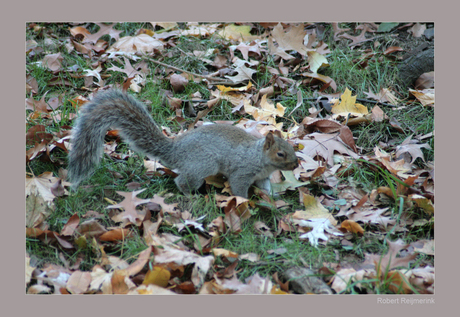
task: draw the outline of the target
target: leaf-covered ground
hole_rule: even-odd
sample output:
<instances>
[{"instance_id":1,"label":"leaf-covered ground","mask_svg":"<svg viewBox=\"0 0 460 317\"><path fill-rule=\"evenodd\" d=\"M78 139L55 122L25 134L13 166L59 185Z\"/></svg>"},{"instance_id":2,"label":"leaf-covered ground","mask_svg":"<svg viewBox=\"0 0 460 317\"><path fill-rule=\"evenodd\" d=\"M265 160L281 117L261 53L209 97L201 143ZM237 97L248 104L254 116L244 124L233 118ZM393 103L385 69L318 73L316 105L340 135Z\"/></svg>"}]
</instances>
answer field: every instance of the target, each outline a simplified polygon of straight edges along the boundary
<instances>
[{"instance_id":1,"label":"leaf-covered ground","mask_svg":"<svg viewBox=\"0 0 460 317\"><path fill-rule=\"evenodd\" d=\"M26 34L26 162L26 293L84 294L284 294L288 293L355 294L434 294L434 72L426 72L409 84L399 76L400 65L419 50L434 45L433 25L424 23L122 23L28 23ZM67 156L71 146L71 128L80 108L99 91L112 88L123 89L145 103L165 134L172 138L204 122L227 122L259 137L276 130L295 147L300 166L292 172L275 172L271 180L276 195L272 196L254 187L249 200L233 196L224 178L210 177L203 188L191 198L183 196L174 185L175 173L159 162L150 161L129 149L115 130L107 132L103 159L96 172L76 190L71 190L67 177Z\"/></svg>"}]
</instances>

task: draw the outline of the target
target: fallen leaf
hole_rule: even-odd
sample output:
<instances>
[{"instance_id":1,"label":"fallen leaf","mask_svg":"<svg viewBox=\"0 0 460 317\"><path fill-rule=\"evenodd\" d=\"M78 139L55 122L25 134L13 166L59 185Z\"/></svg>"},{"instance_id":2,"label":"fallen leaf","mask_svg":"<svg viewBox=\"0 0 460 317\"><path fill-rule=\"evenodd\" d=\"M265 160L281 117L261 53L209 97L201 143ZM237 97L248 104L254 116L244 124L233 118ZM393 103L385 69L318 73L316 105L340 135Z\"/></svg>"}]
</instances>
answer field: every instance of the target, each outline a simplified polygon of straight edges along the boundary
<instances>
[{"instance_id":1,"label":"fallen leaf","mask_svg":"<svg viewBox=\"0 0 460 317\"><path fill-rule=\"evenodd\" d=\"M344 93L341 95L341 99L340 104L338 100L332 105L331 111L334 115L333 116L334 119L340 117L346 118L349 116L357 117L361 117L368 114L368 110L365 106L356 103L356 96L352 97L351 95L351 91L346 88Z\"/></svg>"}]
</instances>

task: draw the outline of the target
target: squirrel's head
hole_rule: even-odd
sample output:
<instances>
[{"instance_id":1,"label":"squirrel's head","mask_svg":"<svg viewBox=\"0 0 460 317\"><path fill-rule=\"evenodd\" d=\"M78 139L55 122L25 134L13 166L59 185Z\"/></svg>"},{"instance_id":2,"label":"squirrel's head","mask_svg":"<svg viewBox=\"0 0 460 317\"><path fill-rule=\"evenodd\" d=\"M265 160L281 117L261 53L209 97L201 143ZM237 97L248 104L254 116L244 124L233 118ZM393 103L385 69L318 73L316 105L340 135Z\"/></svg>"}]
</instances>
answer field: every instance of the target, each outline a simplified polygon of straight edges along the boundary
<instances>
[{"instance_id":1,"label":"squirrel's head","mask_svg":"<svg viewBox=\"0 0 460 317\"><path fill-rule=\"evenodd\" d=\"M295 169L298 165L298 160L294 150L293 146L283 139L279 131L275 131L276 136L271 131L266 135L263 149L265 153L271 164L281 170L291 170Z\"/></svg>"}]
</instances>

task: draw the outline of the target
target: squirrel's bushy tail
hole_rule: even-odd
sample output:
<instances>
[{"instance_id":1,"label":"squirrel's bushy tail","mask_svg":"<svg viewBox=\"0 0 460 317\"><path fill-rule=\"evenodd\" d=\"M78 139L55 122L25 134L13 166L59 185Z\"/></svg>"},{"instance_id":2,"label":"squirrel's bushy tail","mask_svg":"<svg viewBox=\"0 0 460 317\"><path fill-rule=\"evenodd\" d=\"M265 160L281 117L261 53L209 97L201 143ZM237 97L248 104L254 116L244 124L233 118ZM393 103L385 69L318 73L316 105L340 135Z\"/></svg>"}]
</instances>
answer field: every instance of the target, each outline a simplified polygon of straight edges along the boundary
<instances>
[{"instance_id":1,"label":"squirrel's bushy tail","mask_svg":"<svg viewBox=\"0 0 460 317\"><path fill-rule=\"evenodd\" d=\"M103 153L103 143L106 132L111 128L119 129L123 139L128 142L135 151L142 152L152 157L156 156L163 151L159 150L170 145L171 140L164 136L153 120L151 116L144 105L129 95L117 90L109 90L109 91L98 93L91 102L83 106L72 131L72 146L69 157L69 163L68 167L69 177L73 187L76 188L80 182L90 175L99 161Z\"/></svg>"}]
</instances>

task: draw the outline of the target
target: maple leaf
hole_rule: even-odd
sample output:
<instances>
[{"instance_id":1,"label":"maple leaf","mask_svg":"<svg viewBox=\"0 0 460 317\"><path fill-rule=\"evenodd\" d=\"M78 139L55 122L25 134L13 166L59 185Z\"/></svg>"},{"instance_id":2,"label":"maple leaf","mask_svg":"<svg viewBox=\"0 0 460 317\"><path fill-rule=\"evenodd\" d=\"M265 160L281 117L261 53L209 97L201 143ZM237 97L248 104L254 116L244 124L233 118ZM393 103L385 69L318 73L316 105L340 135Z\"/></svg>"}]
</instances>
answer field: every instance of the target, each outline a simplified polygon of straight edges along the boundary
<instances>
[{"instance_id":1,"label":"maple leaf","mask_svg":"<svg viewBox=\"0 0 460 317\"><path fill-rule=\"evenodd\" d=\"M112 217L115 222L123 222L123 227L131 223L140 226L142 221L145 216L145 211L142 215L141 211L136 209L137 205L148 203L151 199L140 199L135 196L144 191L145 189L131 192L125 192L117 191L117 193L125 198L121 203L107 206L106 209L122 208L124 211Z\"/></svg>"},{"instance_id":2,"label":"maple leaf","mask_svg":"<svg viewBox=\"0 0 460 317\"><path fill-rule=\"evenodd\" d=\"M351 91L346 88L344 93L341 95L341 99L340 104L338 100L332 105L331 111L334 115L333 116L334 119L340 116L346 118L349 116L360 117L368 114L368 110L365 106L356 103L356 96L351 97Z\"/></svg>"},{"instance_id":3,"label":"maple leaf","mask_svg":"<svg viewBox=\"0 0 460 317\"><path fill-rule=\"evenodd\" d=\"M274 104L268 99L267 100L267 95L264 95L261 100L260 104L260 108L255 107L251 105L249 100L244 99L244 106L245 112L252 115L256 121L265 121L276 126L277 126L276 121L276 117L283 117L286 108L279 103L276 104L276 109Z\"/></svg>"}]
</instances>

